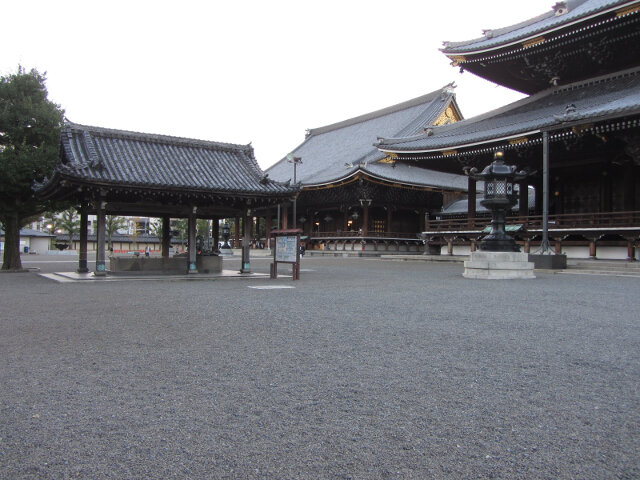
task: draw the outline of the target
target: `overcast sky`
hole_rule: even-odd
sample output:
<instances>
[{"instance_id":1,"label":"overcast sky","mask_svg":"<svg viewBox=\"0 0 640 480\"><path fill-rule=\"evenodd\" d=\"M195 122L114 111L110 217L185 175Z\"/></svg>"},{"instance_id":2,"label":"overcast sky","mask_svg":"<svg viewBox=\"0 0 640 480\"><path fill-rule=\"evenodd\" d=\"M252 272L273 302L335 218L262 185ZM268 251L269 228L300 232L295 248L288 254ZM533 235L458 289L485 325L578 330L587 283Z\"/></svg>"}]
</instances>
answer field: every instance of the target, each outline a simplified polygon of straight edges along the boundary
<instances>
[{"instance_id":1,"label":"overcast sky","mask_svg":"<svg viewBox=\"0 0 640 480\"><path fill-rule=\"evenodd\" d=\"M262 169L274 164L303 141L306 129L327 125L429 93L455 80L458 103L466 118L522 98L521 94L491 84L468 73L460 74L439 50L444 40L459 41L480 37L482 29L501 28L546 12L554 4L554 0L356 0L144 1L119 1L5 0L0 8L3 20L0 30L0 74L15 73L18 64L47 73L49 98L64 107L68 120L87 125L252 145Z\"/></svg>"}]
</instances>

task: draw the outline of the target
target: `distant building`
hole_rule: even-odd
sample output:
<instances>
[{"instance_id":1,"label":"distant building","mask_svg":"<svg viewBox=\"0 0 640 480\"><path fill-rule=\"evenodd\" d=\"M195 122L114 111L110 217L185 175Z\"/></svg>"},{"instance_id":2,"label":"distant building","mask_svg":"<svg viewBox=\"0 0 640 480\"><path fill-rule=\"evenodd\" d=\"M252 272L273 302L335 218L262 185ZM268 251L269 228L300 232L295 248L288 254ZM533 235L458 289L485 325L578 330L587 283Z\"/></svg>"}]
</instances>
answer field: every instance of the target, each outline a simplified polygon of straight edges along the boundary
<instances>
[{"instance_id":1,"label":"distant building","mask_svg":"<svg viewBox=\"0 0 640 480\"><path fill-rule=\"evenodd\" d=\"M54 235L29 228L24 228L19 231L20 253L29 253L33 254L37 253L41 254L49 251L51 246L52 240L56 237ZM4 249L5 238L4 231L0 230L0 251Z\"/></svg>"}]
</instances>

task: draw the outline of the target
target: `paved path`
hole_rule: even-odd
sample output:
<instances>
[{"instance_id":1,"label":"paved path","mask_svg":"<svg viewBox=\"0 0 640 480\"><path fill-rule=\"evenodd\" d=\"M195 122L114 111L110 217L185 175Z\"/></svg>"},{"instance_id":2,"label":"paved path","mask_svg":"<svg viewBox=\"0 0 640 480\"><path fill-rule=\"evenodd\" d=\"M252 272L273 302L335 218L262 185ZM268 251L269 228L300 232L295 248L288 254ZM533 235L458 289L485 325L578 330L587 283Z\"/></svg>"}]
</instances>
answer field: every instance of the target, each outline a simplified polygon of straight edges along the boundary
<instances>
[{"instance_id":1,"label":"paved path","mask_svg":"<svg viewBox=\"0 0 640 480\"><path fill-rule=\"evenodd\" d=\"M236 278L189 282L175 280L57 283L34 273L0 275L0 479L138 478L323 479L530 478L567 479L640 478L640 279L543 273L528 281L475 281L462 278L460 265L335 258L304 258L300 281ZM254 260L251 270L268 273L268 259Z\"/></svg>"}]
</instances>

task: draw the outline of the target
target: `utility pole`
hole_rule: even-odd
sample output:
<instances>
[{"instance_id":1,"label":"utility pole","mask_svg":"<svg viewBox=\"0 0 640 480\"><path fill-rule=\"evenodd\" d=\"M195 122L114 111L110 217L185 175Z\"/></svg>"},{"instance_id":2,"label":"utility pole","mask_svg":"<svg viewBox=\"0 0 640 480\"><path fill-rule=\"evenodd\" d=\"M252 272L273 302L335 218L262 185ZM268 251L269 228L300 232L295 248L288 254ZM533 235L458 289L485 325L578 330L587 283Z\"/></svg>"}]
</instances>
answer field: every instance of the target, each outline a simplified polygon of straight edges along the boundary
<instances>
[{"instance_id":1,"label":"utility pole","mask_svg":"<svg viewBox=\"0 0 640 480\"><path fill-rule=\"evenodd\" d=\"M296 172L298 164L302 164L302 160L301 157L294 157L293 153L289 153L286 158L287 158L288 163L293 163L293 184L296 185L297 181ZM297 229L297 194L293 200L293 227Z\"/></svg>"}]
</instances>

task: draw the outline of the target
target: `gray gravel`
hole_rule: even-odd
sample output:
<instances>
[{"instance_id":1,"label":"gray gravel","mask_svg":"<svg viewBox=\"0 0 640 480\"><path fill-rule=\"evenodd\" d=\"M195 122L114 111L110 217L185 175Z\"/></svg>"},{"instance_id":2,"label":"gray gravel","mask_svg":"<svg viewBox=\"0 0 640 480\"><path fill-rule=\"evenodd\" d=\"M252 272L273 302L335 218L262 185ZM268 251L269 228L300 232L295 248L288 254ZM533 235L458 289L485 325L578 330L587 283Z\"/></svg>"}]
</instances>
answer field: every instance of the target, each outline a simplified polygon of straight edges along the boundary
<instances>
[{"instance_id":1,"label":"gray gravel","mask_svg":"<svg viewBox=\"0 0 640 480\"><path fill-rule=\"evenodd\" d=\"M152 478L279 479L456 479L479 478L538 479L640 479L640 278L542 274L530 281L481 281L462 279L460 266L359 259L304 258L302 280L137 281L59 284L33 274L0 274L0 479L127 479ZM267 259L254 259L253 271L268 271ZM292 289L256 290L250 286L296 286Z\"/></svg>"}]
</instances>

